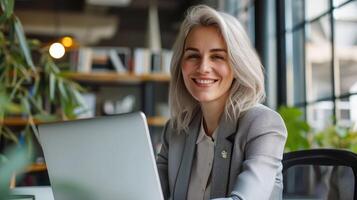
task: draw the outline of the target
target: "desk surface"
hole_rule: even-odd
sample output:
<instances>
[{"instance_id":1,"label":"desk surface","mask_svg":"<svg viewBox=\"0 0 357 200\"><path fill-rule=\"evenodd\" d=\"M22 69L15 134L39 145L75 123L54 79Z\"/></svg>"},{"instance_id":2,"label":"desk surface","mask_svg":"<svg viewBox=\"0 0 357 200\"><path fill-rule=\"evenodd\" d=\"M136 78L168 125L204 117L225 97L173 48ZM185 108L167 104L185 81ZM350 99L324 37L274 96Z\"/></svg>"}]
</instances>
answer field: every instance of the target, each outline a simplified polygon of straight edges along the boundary
<instances>
[{"instance_id":1,"label":"desk surface","mask_svg":"<svg viewBox=\"0 0 357 200\"><path fill-rule=\"evenodd\" d=\"M51 187L49 186L34 186L30 187L18 187L11 189L11 194L22 195L33 195L35 196L35 200L54 200L54 199Z\"/></svg>"}]
</instances>

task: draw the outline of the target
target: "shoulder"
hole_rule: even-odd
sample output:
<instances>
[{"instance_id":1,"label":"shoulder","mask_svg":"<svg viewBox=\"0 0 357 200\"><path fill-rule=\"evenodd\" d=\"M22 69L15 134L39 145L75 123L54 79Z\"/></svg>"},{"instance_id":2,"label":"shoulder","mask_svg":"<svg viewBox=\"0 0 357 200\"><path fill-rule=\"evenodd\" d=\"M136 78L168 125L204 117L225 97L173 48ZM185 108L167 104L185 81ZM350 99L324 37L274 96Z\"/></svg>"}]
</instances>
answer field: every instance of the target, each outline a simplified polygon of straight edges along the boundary
<instances>
[{"instance_id":1,"label":"shoulder","mask_svg":"<svg viewBox=\"0 0 357 200\"><path fill-rule=\"evenodd\" d=\"M286 130L286 128L284 122L279 113L261 104L257 104L257 105L244 112L239 119L239 127L243 129L245 129L249 132L252 132L257 134L261 133L271 132L275 132L285 136L287 135Z\"/></svg>"},{"instance_id":2,"label":"shoulder","mask_svg":"<svg viewBox=\"0 0 357 200\"><path fill-rule=\"evenodd\" d=\"M163 130L163 137L164 137L166 141L168 141L172 140L173 136L174 138L177 137L182 136L181 132L175 128L174 124L174 120L173 119L169 119L166 123Z\"/></svg>"},{"instance_id":3,"label":"shoulder","mask_svg":"<svg viewBox=\"0 0 357 200\"><path fill-rule=\"evenodd\" d=\"M165 124L163 130L163 132L165 136L166 137L172 133L174 129L173 126L173 121L172 119L168 119L168 120Z\"/></svg>"},{"instance_id":4,"label":"shoulder","mask_svg":"<svg viewBox=\"0 0 357 200\"><path fill-rule=\"evenodd\" d=\"M280 115L275 111L266 106L261 104L257 104L257 105L251 108L243 113L242 114L240 118L240 120L253 121L258 119L259 120L263 120L268 117L278 118L281 119Z\"/></svg>"}]
</instances>

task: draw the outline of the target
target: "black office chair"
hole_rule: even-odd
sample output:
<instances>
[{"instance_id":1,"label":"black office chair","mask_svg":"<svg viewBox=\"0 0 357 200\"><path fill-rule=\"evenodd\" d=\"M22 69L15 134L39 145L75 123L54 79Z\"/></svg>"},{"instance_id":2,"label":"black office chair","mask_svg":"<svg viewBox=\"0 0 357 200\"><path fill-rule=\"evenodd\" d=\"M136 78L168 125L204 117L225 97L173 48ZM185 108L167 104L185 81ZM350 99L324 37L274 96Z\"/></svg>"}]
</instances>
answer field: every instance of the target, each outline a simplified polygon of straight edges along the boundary
<instances>
[{"instance_id":1,"label":"black office chair","mask_svg":"<svg viewBox=\"0 0 357 200\"><path fill-rule=\"evenodd\" d=\"M337 149L311 149L305 150L285 153L283 157L283 174L284 186L283 199L309 199L344 200L357 200L357 186L356 182L357 178L357 154L349 151Z\"/></svg>"}]
</instances>

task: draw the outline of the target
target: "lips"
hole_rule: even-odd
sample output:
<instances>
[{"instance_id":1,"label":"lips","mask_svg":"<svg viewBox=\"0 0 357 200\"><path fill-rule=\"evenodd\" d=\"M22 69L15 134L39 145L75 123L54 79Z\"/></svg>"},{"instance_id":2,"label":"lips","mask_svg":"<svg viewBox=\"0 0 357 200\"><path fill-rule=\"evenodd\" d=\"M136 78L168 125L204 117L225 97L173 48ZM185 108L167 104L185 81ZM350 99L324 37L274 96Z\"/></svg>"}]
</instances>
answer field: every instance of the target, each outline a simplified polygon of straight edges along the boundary
<instances>
[{"instance_id":1,"label":"lips","mask_svg":"<svg viewBox=\"0 0 357 200\"><path fill-rule=\"evenodd\" d=\"M195 82L197 85L202 86L209 86L213 84L218 81L217 79L213 79L201 78L192 78L193 82Z\"/></svg>"}]
</instances>

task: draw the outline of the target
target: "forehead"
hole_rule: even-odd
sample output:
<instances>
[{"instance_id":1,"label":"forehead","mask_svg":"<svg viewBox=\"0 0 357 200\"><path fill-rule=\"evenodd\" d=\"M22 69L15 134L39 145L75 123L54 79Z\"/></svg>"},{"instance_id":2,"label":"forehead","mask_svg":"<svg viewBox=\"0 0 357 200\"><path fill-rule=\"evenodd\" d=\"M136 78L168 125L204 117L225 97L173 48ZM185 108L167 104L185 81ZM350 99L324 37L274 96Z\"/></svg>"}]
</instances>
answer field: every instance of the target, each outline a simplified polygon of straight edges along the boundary
<instances>
[{"instance_id":1,"label":"forehead","mask_svg":"<svg viewBox=\"0 0 357 200\"><path fill-rule=\"evenodd\" d=\"M226 49L226 43L219 29L215 26L196 26L191 29L186 38L185 43L185 47L197 47L197 48L201 47L205 47L210 48L208 47L217 48L222 48Z\"/></svg>"}]
</instances>

